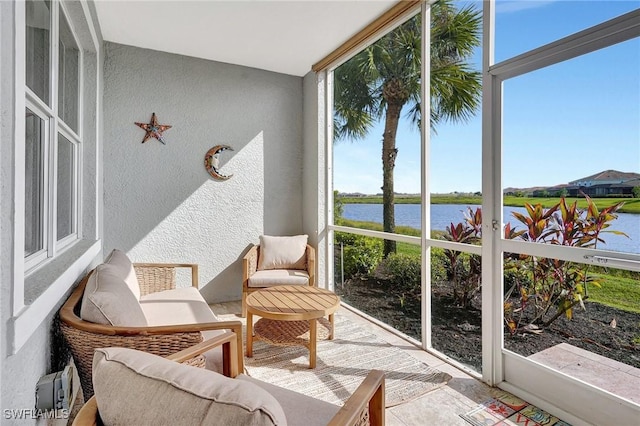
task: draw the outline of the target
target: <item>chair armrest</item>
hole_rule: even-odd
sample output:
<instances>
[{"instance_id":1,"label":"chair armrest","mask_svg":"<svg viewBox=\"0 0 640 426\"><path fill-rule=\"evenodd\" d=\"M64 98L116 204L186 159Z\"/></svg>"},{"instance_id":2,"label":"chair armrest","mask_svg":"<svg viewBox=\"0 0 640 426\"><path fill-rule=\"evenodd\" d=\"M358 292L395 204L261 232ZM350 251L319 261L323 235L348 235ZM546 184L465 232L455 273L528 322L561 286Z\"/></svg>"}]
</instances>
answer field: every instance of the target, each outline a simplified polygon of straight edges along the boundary
<instances>
[{"instance_id":1,"label":"chair armrest","mask_svg":"<svg viewBox=\"0 0 640 426\"><path fill-rule=\"evenodd\" d=\"M257 271L258 263L258 245L252 245L252 246L243 258L242 262L243 274L243 288L248 288L248 279Z\"/></svg>"},{"instance_id":2,"label":"chair armrest","mask_svg":"<svg viewBox=\"0 0 640 426\"><path fill-rule=\"evenodd\" d=\"M329 423L328 426L349 426L358 424L362 412L368 407L369 419L370 426L381 426L385 424L385 389L384 372L377 370L371 370L365 379Z\"/></svg>"},{"instance_id":3,"label":"chair armrest","mask_svg":"<svg viewBox=\"0 0 640 426\"><path fill-rule=\"evenodd\" d=\"M156 335L169 335L179 333L199 332L213 330L231 330L235 336L236 342L236 347L242 347L243 337L242 322L237 319L232 321L220 321L204 323L186 324L163 326L135 327L119 327L111 326L110 328L115 329L120 335L125 334L129 329L129 334ZM237 365L238 371L244 371L244 358L242 350L236 350Z\"/></svg>"},{"instance_id":4,"label":"chair armrest","mask_svg":"<svg viewBox=\"0 0 640 426\"><path fill-rule=\"evenodd\" d=\"M307 272L309 276L309 286L315 286L315 250L312 246L307 244L306 249L306 258Z\"/></svg>"},{"instance_id":5,"label":"chair armrest","mask_svg":"<svg viewBox=\"0 0 640 426\"><path fill-rule=\"evenodd\" d=\"M144 295L161 291L172 289L176 288L176 268L187 268L191 269L192 286L199 289L198 278L198 265L186 263L135 263L133 264L140 287L141 295Z\"/></svg>"},{"instance_id":6,"label":"chair armrest","mask_svg":"<svg viewBox=\"0 0 640 426\"><path fill-rule=\"evenodd\" d=\"M103 424L99 421L99 417L96 396L92 396L81 408L78 412L71 426L98 426Z\"/></svg>"},{"instance_id":7,"label":"chair armrest","mask_svg":"<svg viewBox=\"0 0 640 426\"><path fill-rule=\"evenodd\" d=\"M236 334L232 332L228 332L215 337L171 355L167 356L167 359L182 363L219 346L223 347L223 374L234 379L238 374L238 342L236 338Z\"/></svg>"}]
</instances>

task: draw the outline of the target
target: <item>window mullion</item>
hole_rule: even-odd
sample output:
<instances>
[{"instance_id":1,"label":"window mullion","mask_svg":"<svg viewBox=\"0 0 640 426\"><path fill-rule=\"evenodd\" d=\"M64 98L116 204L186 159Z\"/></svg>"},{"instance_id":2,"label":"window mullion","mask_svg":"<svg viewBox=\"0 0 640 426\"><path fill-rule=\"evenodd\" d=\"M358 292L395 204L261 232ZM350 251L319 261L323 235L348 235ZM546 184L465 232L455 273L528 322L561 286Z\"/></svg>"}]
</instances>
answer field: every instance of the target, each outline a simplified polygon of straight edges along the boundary
<instances>
[{"instance_id":1,"label":"window mullion","mask_svg":"<svg viewBox=\"0 0 640 426\"><path fill-rule=\"evenodd\" d=\"M53 110L33 92L30 88L25 85L25 90L26 98L29 108L33 110L37 110L41 114L50 117L53 115Z\"/></svg>"},{"instance_id":2,"label":"window mullion","mask_svg":"<svg viewBox=\"0 0 640 426\"><path fill-rule=\"evenodd\" d=\"M49 206L47 218L48 228L48 253L50 258L55 257L56 253L57 229L56 225L57 213L57 171L58 127L59 114L58 101L59 89L58 85L59 39L59 20L60 6L59 2L53 2L52 13L51 33L52 47L50 66L51 105L52 113L52 117L50 129L50 134L47 140L49 145L49 162L50 166L48 175L49 183L47 186L49 190Z\"/></svg>"},{"instance_id":3,"label":"window mullion","mask_svg":"<svg viewBox=\"0 0 640 426\"><path fill-rule=\"evenodd\" d=\"M62 120L58 117L57 116L58 130L58 131L62 131L69 140L73 140L76 143L80 143L81 140L79 135L67 124Z\"/></svg>"},{"instance_id":4,"label":"window mullion","mask_svg":"<svg viewBox=\"0 0 640 426\"><path fill-rule=\"evenodd\" d=\"M51 98L51 107L53 115L57 119L59 113L58 108L58 71L59 49L59 2L53 2L51 11L52 15L51 32L51 45L50 76Z\"/></svg>"},{"instance_id":5,"label":"window mullion","mask_svg":"<svg viewBox=\"0 0 640 426\"><path fill-rule=\"evenodd\" d=\"M48 143L48 153L49 164L48 171L45 175L48 182L45 187L48 188L48 213L45 219L47 226L47 251L50 258L55 256L55 243L57 239L56 220L56 216L57 179L57 143L58 139L57 124L55 118L50 121Z\"/></svg>"}]
</instances>

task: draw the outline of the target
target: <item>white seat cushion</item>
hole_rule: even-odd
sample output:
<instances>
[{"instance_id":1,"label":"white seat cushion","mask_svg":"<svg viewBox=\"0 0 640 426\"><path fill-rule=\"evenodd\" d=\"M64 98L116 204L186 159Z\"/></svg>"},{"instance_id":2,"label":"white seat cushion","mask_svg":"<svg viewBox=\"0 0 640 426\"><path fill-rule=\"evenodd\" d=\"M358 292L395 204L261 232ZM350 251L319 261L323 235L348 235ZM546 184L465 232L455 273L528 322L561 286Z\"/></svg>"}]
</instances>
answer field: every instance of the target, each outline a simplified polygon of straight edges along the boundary
<instances>
[{"instance_id":1,"label":"white seat cushion","mask_svg":"<svg viewBox=\"0 0 640 426\"><path fill-rule=\"evenodd\" d=\"M117 267L109 264L101 264L96 267L89 278L84 291L80 314L81 318L86 321L106 325L136 327L144 327L148 325L145 315L137 299L129 287L121 277Z\"/></svg>"},{"instance_id":2,"label":"white seat cushion","mask_svg":"<svg viewBox=\"0 0 640 426\"><path fill-rule=\"evenodd\" d=\"M149 325L151 326L189 324L219 321L211 310L197 288L193 287L186 287L147 294L140 298L140 304Z\"/></svg>"},{"instance_id":3,"label":"white seat cushion","mask_svg":"<svg viewBox=\"0 0 640 426\"><path fill-rule=\"evenodd\" d=\"M260 246L258 266L257 270L282 269L297 269L302 270L306 269L306 247L308 239L308 235L286 236L263 236L260 236Z\"/></svg>"},{"instance_id":4,"label":"white seat cushion","mask_svg":"<svg viewBox=\"0 0 640 426\"><path fill-rule=\"evenodd\" d=\"M217 318L196 287L186 287L147 294L141 297L140 305L149 326L176 325L217 322ZM223 366L222 348L216 348L205 353L206 368L213 371L222 372ZM208 330L202 332L204 341L226 332L223 330Z\"/></svg>"},{"instance_id":5,"label":"white seat cushion","mask_svg":"<svg viewBox=\"0 0 640 426\"><path fill-rule=\"evenodd\" d=\"M260 270L255 272L248 280L248 287L259 288L270 287L280 285L308 285L309 281L309 276L307 272L302 270L296 270L277 269L273 270Z\"/></svg>"},{"instance_id":6,"label":"white seat cushion","mask_svg":"<svg viewBox=\"0 0 640 426\"><path fill-rule=\"evenodd\" d=\"M96 350L93 360L93 385L101 419L105 425L194 425L198 424L267 426L287 424L285 415L278 401L266 391L252 383L229 378L216 373L170 361L161 357L132 349L111 347Z\"/></svg>"}]
</instances>

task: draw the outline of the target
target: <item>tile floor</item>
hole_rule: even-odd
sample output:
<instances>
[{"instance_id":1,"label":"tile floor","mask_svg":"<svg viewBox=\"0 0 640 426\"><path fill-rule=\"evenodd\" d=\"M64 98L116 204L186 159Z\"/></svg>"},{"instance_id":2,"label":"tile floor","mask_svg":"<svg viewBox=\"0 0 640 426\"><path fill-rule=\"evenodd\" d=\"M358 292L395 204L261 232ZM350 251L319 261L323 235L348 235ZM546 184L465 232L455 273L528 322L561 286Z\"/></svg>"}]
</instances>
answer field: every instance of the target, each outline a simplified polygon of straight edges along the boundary
<instances>
[{"instance_id":1,"label":"tile floor","mask_svg":"<svg viewBox=\"0 0 640 426\"><path fill-rule=\"evenodd\" d=\"M418 348L396 335L387 331L343 307L340 312L369 331L392 344L405 350L410 354L430 366L450 374L452 378L447 385L407 403L387 409L386 416L386 425L391 426L424 426L428 425L463 426L469 426L473 424L462 418L461 415L479 411L481 405L485 404L498 395L504 395L504 392L490 387L466 373L436 357ZM212 310L220 315L239 313L242 305L238 301L211 305ZM502 420L496 417L493 422L488 421L482 424L496 424ZM504 421L500 424L510 425L526 423L517 423ZM535 422L527 422L528 426L539 425Z\"/></svg>"}]
</instances>

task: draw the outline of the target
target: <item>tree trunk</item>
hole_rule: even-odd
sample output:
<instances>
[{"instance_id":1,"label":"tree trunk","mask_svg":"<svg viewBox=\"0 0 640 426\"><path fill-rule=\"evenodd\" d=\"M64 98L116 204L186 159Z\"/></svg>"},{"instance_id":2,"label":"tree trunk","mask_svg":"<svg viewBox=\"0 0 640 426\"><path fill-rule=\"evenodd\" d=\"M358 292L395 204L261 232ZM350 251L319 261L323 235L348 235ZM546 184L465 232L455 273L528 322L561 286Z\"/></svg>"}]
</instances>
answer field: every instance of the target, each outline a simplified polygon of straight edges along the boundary
<instances>
[{"instance_id":1,"label":"tree trunk","mask_svg":"<svg viewBox=\"0 0 640 426\"><path fill-rule=\"evenodd\" d=\"M385 128L383 136L382 151L383 177L383 231L391 233L395 233L395 216L394 207L395 203L394 186L394 174L395 160L397 156L396 137L400 114L403 104L392 99L387 99L387 105L385 121ZM384 240L384 257L396 252L396 241Z\"/></svg>"}]
</instances>

